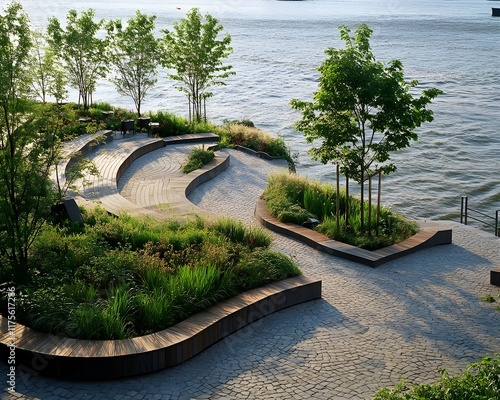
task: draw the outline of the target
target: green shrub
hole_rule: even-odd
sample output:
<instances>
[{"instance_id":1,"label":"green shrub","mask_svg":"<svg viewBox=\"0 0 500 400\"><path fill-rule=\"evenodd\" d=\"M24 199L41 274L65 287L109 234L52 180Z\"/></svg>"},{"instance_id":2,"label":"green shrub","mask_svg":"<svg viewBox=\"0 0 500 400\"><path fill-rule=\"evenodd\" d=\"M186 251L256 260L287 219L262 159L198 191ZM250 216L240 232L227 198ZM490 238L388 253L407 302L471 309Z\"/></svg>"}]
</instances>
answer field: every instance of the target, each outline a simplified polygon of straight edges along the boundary
<instances>
[{"instance_id":1,"label":"green shrub","mask_svg":"<svg viewBox=\"0 0 500 400\"><path fill-rule=\"evenodd\" d=\"M140 334L148 334L159 330L163 327L167 327L172 325L175 323L174 314L172 311L174 306L172 297L163 286L159 286L155 284L151 291L139 290L135 297L135 322L137 327L140 327Z\"/></svg>"},{"instance_id":2,"label":"green shrub","mask_svg":"<svg viewBox=\"0 0 500 400\"><path fill-rule=\"evenodd\" d=\"M88 262L77 269L75 273L75 277L88 285L91 285L101 289L113 285L125 282L133 282L135 277L135 272L138 263L137 259L138 257L137 253L129 251L128 249L113 249L98 257L91 258Z\"/></svg>"},{"instance_id":3,"label":"green shrub","mask_svg":"<svg viewBox=\"0 0 500 400\"><path fill-rule=\"evenodd\" d=\"M396 387L392 389L384 388L378 391L373 399L378 400L395 400L399 399L412 400L452 400L481 399L487 400L500 398L500 354L493 357L488 356L477 362L468 365L463 373L458 376L450 376L445 369L441 369L441 378L439 382L433 385L429 384L416 385L409 387L403 379Z\"/></svg>"},{"instance_id":4,"label":"green shrub","mask_svg":"<svg viewBox=\"0 0 500 400\"><path fill-rule=\"evenodd\" d=\"M89 108L98 110L102 112L103 111L112 111L115 109L110 103L104 102L96 102L98 103L93 103L91 107Z\"/></svg>"},{"instance_id":5,"label":"green shrub","mask_svg":"<svg viewBox=\"0 0 500 400\"><path fill-rule=\"evenodd\" d=\"M93 235L84 234L80 232L64 234L65 228L61 231L57 228L53 226L47 225L38 236L31 249L29 260L31 269L37 271L42 274L53 274L57 271L71 273L81 266L88 262L91 257L100 256L105 253L107 247L95 240Z\"/></svg>"},{"instance_id":6,"label":"green shrub","mask_svg":"<svg viewBox=\"0 0 500 400\"><path fill-rule=\"evenodd\" d=\"M154 113L150 113L151 122L155 122L159 123L158 136L163 137L182 135L192 133L192 128L186 118L184 118L171 113L160 110Z\"/></svg>"},{"instance_id":7,"label":"green shrub","mask_svg":"<svg viewBox=\"0 0 500 400\"><path fill-rule=\"evenodd\" d=\"M193 133L215 133L217 134L220 130L220 128L212 123L208 121L200 121L202 122L197 122L193 127Z\"/></svg>"},{"instance_id":8,"label":"green shrub","mask_svg":"<svg viewBox=\"0 0 500 400\"><path fill-rule=\"evenodd\" d=\"M188 156L187 162L183 167L183 172L186 174L203 167L207 163L214 159L214 152L211 150L206 150L203 148L198 147L191 150Z\"/></svg>"},{"instance_id":9,"label":"green shrub","mask_svg":"<svg viewBox=\"0 0 500 400\"><path fill-rule=\"evenodd\" d=\"M50 285L37 288L26 288L18 293L16 300L16 318L21 322L27 321L30 327L41 332L48 332L56 334L64 334L69 330L68 318L75 306L75 304L65 290L55 290L55 286Z\"/></svg>"},{"instance_id":10,"label":"green shrub","mask_svg":"<svg viewBox=\"0 0 500 400\"><path fill-rule=\"evenodd\" d=\"M288 278L300 274L300 270L298 268L289 257L281 253L267 249L259 249L247 255L231 272L235 277L235 281L238 291L245 291L276 281Z\"/></svg>"},{"instance_id":11,"label":"green shrub","mask_svg":"<svg viewBox=\"0 0 500 400\"><path fill-rule=\"evenodd\" d=\"M171 294L173 302L178 306L174 310L175 321L179 321L191 315L212 305L226 297L226 291L222 284L222 274L218 269L211 265L206 265L200 264L191 267L185 266L181 267L176 275L172 275L168 281L167 291Z\"/></svg>"},{"instance_id":12,"label":"green shrub","mask_svg":"<svg viewBox=\"0 0 500 400\"><path fill-rule=\"evenodd\" d=\"M132 327L133 294L130 288L127 284L120 284L118 285L112 285L105 293L105 298L92 303L84 302L71 312L69 325L76 336L88 339L123 339L131 336L133 332Z\"/></svg>"},{"instance_id":13,"label":"green shrub","mask_svg":"<svg viewBox=\"0 0 500 400\"><path fill-rule=\"evenodd\" d=\"M488 303L492 303L496 301L492 295L490 294L488 294L481 297L481 301L484 302Z\"/></svg>"},{"instance_id":14,"label":"green shrub","mask_svg":"<svg viewBox=\"0 0 500 400\"><path fill-rule=\"evenodd\" d=\"M244 243L245 237L246 227L241 221L237 221L230 218L224 217L218 217L214 225L214 229L222 234L226 237L233 242L238 243Z\"/></svg>"},{"instance_id":15,"label":"green shrub","mask_svg":"<svg viewBox=\"0 0 500 400\"><path fill-rule=\"evenodd\" d=\"M252 249L259 247L268 247L271 242L271 237L266 231L259 227L255 227L247 228L241 221L237 221L226 217L219 217L216 221L213 227L217 232L219 232L233 242L245 245Z\"/></svg>"},{"instance_id":16,"label":"green shrub","mask_svg":"<svg viewBox=\"0 0 500 400\"><path fill-rule=\"evenodd\" d=\"M244 147L257 151L262 151L272 156L281 157L290 162L293 162L289 148L286 144L282 135L275 137L270 133L254 127L253 124L248 124L243 120L244 124L240 123L241 121L237 123L227 123L224 128L217 131L221 138L220 140L221 146L234 146L236 145Z\"/></svg>"},{"instance_id":17,"label":"green shrub","mask_svg":"<svg viewBox=\"0 0 500 400\"><path fill-rule=\"evenodd\" d=\"M227 125L240 125L248 127L253 128L255 127L254 122L247 118L245 118L241 120L229 120L227 119L223 120L224 124Z\"/></svg>"},{"instance_id":18,"label":"green shrub","mask_svg":"<svg viewBox=\"0 0 500 400\"><path fill-rule=\"evenodd\" d=\"M369 250L374 250L400 242L414 235L417 231L416 224L408 220L384 207L380 208L380 218L377 222L377 211L374 205L371 209L371 218L368 217L370 213L369 204L365 201L364 208L365 227L361 228L361 203L359 199L353 197L349 198L348 222L345 218L347 201L345 190L341 190L339 194L339 205L340 217L337 225L336 192L333 186L316 181L312 181L294 174L279 173L269 176L268 184L262 196L271 215L283 222L301 224L309 218L319 219L320 223L315 229L330 238Z\"/></svg>"},{"instance_id":19,"label":"green shrub","mask_svg":"<svg viewBox=\"0 0 500 400\"><path fill-rule=\"evenodd\" d=\"M269 234L260 227L247 227L240 222L225 218L214 221L198 218L186 222L140 219L124 215L118 218L110 216L103 209L83 210L84 225L45 226L35 242L30 255L32 281L19 290L16 312L20 322L41 331L88 339L116 339L141 335L163 329L245 288L267 283L300 272L290 260L264 251L272 243ZM289 269L284 274L282 264Z\"/></svg>"},{"instance_id":20,"label":"green shrub","mask_svg":"<svg viewBox=\"0 0 500 400\"><path fill-rule=\"evenodd\" d=\"M276 218L283 222L288 223L293 223L301 225L305 222L310 218L316 218L316 216L305 209L296 204L293 204L281 210L276 214Z\"/></svg>"}]
</instances>

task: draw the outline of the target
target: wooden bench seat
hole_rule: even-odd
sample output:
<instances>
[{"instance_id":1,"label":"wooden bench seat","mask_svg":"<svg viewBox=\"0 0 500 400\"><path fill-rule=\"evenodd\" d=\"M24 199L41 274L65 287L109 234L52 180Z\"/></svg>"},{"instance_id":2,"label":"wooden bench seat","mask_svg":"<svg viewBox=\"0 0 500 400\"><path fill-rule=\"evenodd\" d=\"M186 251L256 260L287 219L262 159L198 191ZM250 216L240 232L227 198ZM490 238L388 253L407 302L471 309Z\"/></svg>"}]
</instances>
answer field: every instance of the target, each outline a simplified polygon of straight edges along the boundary
<instances>
[{"instance_id":1,"label":"wooden bench seat","mask_svg":"<svg viewBox=\"0 0 500 400\"><path fill-rule=\"evenodd\" d=\"M16 348L16 368L20 371L28 372L62 378L92 380L113 379L148 373L175 366L191 358L222 339L236 332L245 326L277 311L305 302L321 298L321 281L298 276L243 293L213 306L205 311L194 315L170 328L149 335L123 340L81 340L38 332L17 323L12 336L8 330L6 318L0 316L0 357L8 357L9 347L13 337Z\"/></svg>"},{"instance_id":2,"label":"wooden bench seat","mask_svg":"<svg viewBox=\"0 0 500 400\"><path fill-rule=\"evenodd\" d=\"M346 259L370 266L375 267L392 260L405 256L421 249L432 247L438 245L451 243L452 239L452 233L451 229L436 228L435 226L427 226L424 222L419 223L420 230L415 235L404 241L378 250L372 251L363 249L344 243L332 240L326 236L311 229L306 228L296 224L284 223L273 217L269 213L263 199L259 199L255 209L255 215L258 221L264 226L277 233L292 237L316 249L338 257Z\"/></svg>"}]
</instances>

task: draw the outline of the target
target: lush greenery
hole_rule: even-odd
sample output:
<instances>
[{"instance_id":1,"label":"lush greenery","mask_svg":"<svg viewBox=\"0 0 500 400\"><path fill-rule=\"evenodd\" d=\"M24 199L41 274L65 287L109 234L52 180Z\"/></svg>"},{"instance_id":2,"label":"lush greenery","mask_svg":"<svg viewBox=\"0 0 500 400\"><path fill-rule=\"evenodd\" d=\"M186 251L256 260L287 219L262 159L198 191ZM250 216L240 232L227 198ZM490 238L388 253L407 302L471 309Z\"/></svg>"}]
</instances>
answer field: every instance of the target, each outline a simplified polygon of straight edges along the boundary
<instances>
[{"instance_id":1,"label":"lush greenery","mask_svg":"<svg viewBox=\"0 0 500 400\"><path fill-rule=\"evenodd\" d=\"M299 270L290 258L269 249L270 237L262 228L246 227L241 223L225 218L212 222L200 219L183 223L173 221L159 222L123 216L118 218L110 216L102 209L84 212L84 224L67 223L63 226L46 224L34 242L30 256L30 281L23 285L17 285L18 295L15 314L19 321L38 330L88 339L120 339L145 334L163 329L223 299L253 288L299 274ZM3 283L9 285L9 273L1 267Z\"/></svg>"},{"instance_id":2,"label":"lush greenery","mask_svg":"<svg viewBox=\"0 0 500 400\"><path fill-rule=\"evenodd\" d=\"M234 121L224 121L222 125L217 125L207 121L203 121L192 124L185 118L166 111L159 110L155 112L150 111L147 115L152 121L160 124L154 133L160 137L174 136L193 133L203 133L210 132L220 136L220 147L227 147L242 146L257 151L262 151L272 156L281 157L293 164L294 158L282 135L275 136L266 131L256 128L250 120ZM65 107L75 110L80 117L90 117L95 125L119 131L121 127L121 120L136 119L137 115L132 111L113 106L107 103L95 103L87 110L83 110L75 104L69 104ZM80 133L85 133L85 126L80 124ZM109 116L102 112L113 111ZM145 132L149 128L144 128Z\"/></svg>"},{"instance_id":3,"label":"lush greenery","mask_svg":"<svg viewBox=\"0 0 500 400\"><path fill-rule=\"evenodd\" d=\"M135 16L129 19L124 27L121 20L111 21L107 24L108 34L110 38L110 62L113 66L115 74L112 79L119 94L132 97L139 117L141 116L141 106L148 92L153 88L157 81L156 75L159 62L161 56L159 44L159 39L154 38L155 22L156 16L148 16L137 10Z\"/></svg>"},{"instance_id":4,"label":"lush greenery","mask_svg":"<svg viewBox=\"0 0 500 400\"><path fill-rule=\"evenodd\" d=\"M480 400L491 400L500 398L500 354L493 357L488 356L477 362L470 364L460 376L450 376L448 372L444 369L440 370L441 374L441 380L436 384L428 384L416 385L409 387L405 381L400 382L395 388L391 389L385 388L378 391L375 396L374 400L470 400L475 399Z\"/></svg>"},{"instance_id":5,"label":"lush greenery","mask_svg":"<svg viewBox=\"0 0 500 400\"><path fill-rule=\"evenodd\" d=\"M186 163L183 167L183 172L187 174L202 167L209 162L214 159L214 150L206 150L202 147L198 147L193 149L192 149L189 155Z\"/></svg>"},{"instance_id":6,"label":"lush greenery","mask_svg":"<svg viewBox=\"0 0 500 400\"><path fill-rule=\"evenodd\" d=\"M301 224L310 218L316 219L320 222L315 229L333 239L366 249L372 250L387 246L401 241L416 233L416 227L414 223L406 220L401 216L383 207L380 214L380 222L377 226L374 216L371 222L371 228L362 232L361 227L360 213L361 203L359 199L351 198L348 203L350 216L348 226L343 216L340 220L340 229L338 229L335 216L337 203L336 191L333 186L293 174L279 173L270 176L263 198L271 215L284 222ZM342 189L338 196L342 215L345 215L346 199L346 192ZM364 203L366 215L368 204ZM374 211L371 215L376 216Z\"/></svg>"},{"instance_id":7,"label":"lush greenery","mask_svg":"<svg viewBox=\"0 0 500 400\"><path fill-rule=\"evenodd\" d=\"M79 117L87 117L92 119L92 126L121 131L121 120L134 120L136 129L139 130L137 114L130 110L119 107L112 106L110 103L95 103L86 110L73 103L68 104L67 107L73 108ZM209 122L201 122L192 124L185 118L166 111L159 110L155 112L150 111L144 116L150 118L151 122L155 122L159 124L158 129L153 132L159 137L174 136L193 133L210 132L218 134L221 128ZM80 133L85 133L87 124L80 124ZM145 132L150 132L150 127L140 128Z\"/></svg>"},{"instance_id":8,"label":"lush greenery","mask_svg":"<svg viewBox=\"0 0 500 400\"><path fill-rule=\"evenodd\" d=\"M203 16L197 7L189 10L185 17L174 23L173 30L163 30L164 35L162 41L164 46L163 65L175 71L175 73L169 74L170 78L178 82L177 88L188 96L190 121L199 122L203 120L207 121L205 102L213 94L208 90L214 85L225 85L224 79L234 74L230 65L224 65L222 61L232 53L230 34L221 35L223 27L218 20L209 14Z\"/></svg>"},{"instance_id":9,"label":"lush greenery","mask_svg":"<svg viewBox=\"0 0 500 400\"><path fill-rule=\"evenodd\" d=\"M320 73L319 88L314 94L312 101L308 102L295 99L290 102L293 108L301 111L302 119L295 124L296 130L303 132L308 143L320 140L321 144L308 150L314 160L320 160L323 164L332 163L337 166L337 183L341 172L346 178L346 188L350 187L348 179L352 179L361 185L360 196L361 204L365 202L365 182L369 181L369 195L371 196L371 178L377 176L380 183L382 174L388 174L396 170L395 164L390 162L391 153L409 146L411 141L417 140L418 136L415 131L422 123L433 121L433 112L426 108L441 91L434 88L423 90L419 98L412 93L418 84L417 80L406 82L401 61L393 60L386 65L376 59L371 49L369 40L373 30L363 23L351 38L349 27L340 26L340 37L345 43L345 49L328 48L325 52L327 57L318 69ZM370 228L365 226L364 205L360 210L360 232ZM379 183L378 190L379 195L381 187ZM368 216L368 224L372 222Z\"/></svg>"},{"instance_id":10,"label":"lush greenery","mask_svg":"<svg viewBox=\"0 0 500 400\"><path fill-rule=\"evenodd\" d=\"M104 20L94 21L95 13L92 9L82 11L80 15L73 9L68 12L64 29L59 20L54 17L50 18L47 30L47 40L54 55L58 58L65 69L68 83L79 91L79 99L86 110L92 102L92 96L98 80L106 76L109 62L107 49L109 41L108 37L99 37L98 33L104 25Z\"/></svg>"},{"instance_id":11,"label":"lush greenery","mask_svg":"<svg viewBox=\"0 0 500 400\"><path fill-rule=\"evenodd\" d=\"M272 156L281 157L285 159L293 165L293 158L289 148L286 144L282 135L274 136L267 132L255 127L251 121L247 120L242 121L226 121L226 124L218 130L221 140L221 146L242 146L257 151L262 151Z\"/></svg>"},{"instance_id":12,"label":"lush greenery","mask_svg":"<svg viewBox=\"0 0 500 400\"><path fill-rule=\"evenodd\" d=\"M55 188L50 175L58 166L62 158L62 142L66 137L71 136L76 120L70 109L56 105L35 102L30 98L35 96L32 82L37 79L31 74L39 72L31 70L30 60L33 60L32 48L33 44L28 18L19 3L12 3L0 17L0 265L8 265L13 268L13 273L18 281L26 280L29 250L36 236L50 215L52 206L64 198L66 191L90 164L84 161L74 164L64 183L57 181Z\"/></svg>"}]
</instances>

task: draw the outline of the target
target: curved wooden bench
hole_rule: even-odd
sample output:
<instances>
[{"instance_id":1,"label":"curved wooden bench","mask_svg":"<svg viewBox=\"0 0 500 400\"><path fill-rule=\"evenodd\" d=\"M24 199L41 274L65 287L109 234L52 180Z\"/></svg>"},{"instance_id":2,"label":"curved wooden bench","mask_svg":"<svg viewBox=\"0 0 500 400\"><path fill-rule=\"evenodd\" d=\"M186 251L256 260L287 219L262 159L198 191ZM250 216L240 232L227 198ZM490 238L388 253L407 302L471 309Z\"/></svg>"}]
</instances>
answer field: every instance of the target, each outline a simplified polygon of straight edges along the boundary
<instances>
[{"instance_id":1,"label":"curved wooden bench","mask_svg":"<svg viewBox=\"0 0 500 400\"><path fill-rule=\"evenodd\" d=\"M321 298L321 281L308 279L303 276L298 276L243 293L213 306L208 309L189 318L170 328L145 336L122 340L80 340L38 332L19 324L9 327L7 319L0 316L0 356L6 361L12 348L15 352L16 370L62 378L95 380L120 378L157 371L177 365L191 358L222 339L227 337L245 326L279 310L308 301Z\"/></svg>"},{"instance_id":2,"label":"curved wooden bench","mask_svg":"<svg viewBox=\"0 0 500 400\"><path fill-rule=\"evenodd\" d=\"M357 262L372 267L376 267L388 261L396 259L423 249L452 242L452 229L448 229L437 228L433 223L418 222L419 228L419 232L410 238L402 242L374 251L365 250L351 245L333 240L322 234L311 229L296 224L284 223L271 216L267 208L263 199L259 199L255 209L255 216L260 223L267 228L277 233L291 237L300 241L313 248L341 258Z\"/></svg>"}]
</instances>

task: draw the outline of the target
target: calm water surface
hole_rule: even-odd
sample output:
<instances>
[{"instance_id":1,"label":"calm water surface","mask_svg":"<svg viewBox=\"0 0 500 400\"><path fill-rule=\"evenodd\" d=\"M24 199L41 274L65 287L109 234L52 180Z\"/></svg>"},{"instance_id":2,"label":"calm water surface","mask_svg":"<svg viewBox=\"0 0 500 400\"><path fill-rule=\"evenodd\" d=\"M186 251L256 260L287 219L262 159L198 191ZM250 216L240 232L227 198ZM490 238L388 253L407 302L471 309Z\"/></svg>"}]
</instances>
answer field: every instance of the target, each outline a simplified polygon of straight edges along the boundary
<instances>
[{"instance_id":1,"label":"calm water surface","mask_svg":"<svg viewBox=\"0 0 500 400\"><path fill-rule=\"evenodd\" d=\"M424 0L420 1L396 0L317 0L289 2L272 0L198 1L148 0L135 3L113 0L92 1L68 0L45 2L34 0L21 0L35 27L44 27L48 17L55 16L64 22L68 9L84 10L94 8L98 18L130 18L138 8L144 13L157 15L157 29L168 29L193 6L217 17L232 37L234 52L229 61L236 73L225 88L218 89L207 105L209 118L214 120L250 118L259 127L276 134L282 133L293 151L299 153L298 173L325 181L334 180L333 167L312 162L301 134L294 131L292 125L300 115L289 108L291 98L310 99L317 86L317 68L324 58L325 48L342 46L338 33L339 25L349 25L353 30L361 23L368 23L374 32L371 43L378 60L387 61L396 58L403 62L407 78L419 80L419 90L435 86L445 92L431 106L435 114L435 121L419 129L420 139L412 147L394 155L398 171L384 180L383 203L412 218L427 219L458 219L461 195L469 195L470 205L492 215L500 208L499 171L500 145L499 118L500 86L500 18L491 18L491 9L496 3L484 0ZM166 77L166 71L160 71L158 86L145 101L144 110L168 110L181 115L187 115L187 102ZM94 95L94 101L106 101L118 106L133 108L132 100L118 95L112 84L102 81Z\"/></svg>"}]
</instances>

